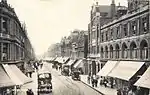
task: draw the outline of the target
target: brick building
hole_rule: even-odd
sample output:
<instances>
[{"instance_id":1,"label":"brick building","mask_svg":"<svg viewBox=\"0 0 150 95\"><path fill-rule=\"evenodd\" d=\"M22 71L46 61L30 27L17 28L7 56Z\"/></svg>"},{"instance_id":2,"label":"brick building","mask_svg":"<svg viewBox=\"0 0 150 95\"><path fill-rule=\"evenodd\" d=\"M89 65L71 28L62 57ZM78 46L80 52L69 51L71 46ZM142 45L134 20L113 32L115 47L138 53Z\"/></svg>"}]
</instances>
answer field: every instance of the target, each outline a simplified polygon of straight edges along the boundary
<instances>
[{"instance_id":1,"label":"brick building","mask_svg":"<svg viewBox=\"0 0 150 95\"><path fill-rule=\"evenodd\" d=\"M129 84L133 86L133 83L138 80L138 75L142 75L143 73L149 65L150 63L150 23L150 8L149 1L147 0L128 0L128 7L122 6L120 5L116 6L114 0L112 0L112 4L106 8L101 8L103 5L102 6L97 4L92 7L91 14L91 22L90 22L88 27L89 29L88 33L89 35L88 39L89 43L88 47L89 51L88 53L88 57L90 61L89 68L89 72L92 72L92 74L96 74L100 71L99 76L104 71L103 66L107 67L109 64L110 68L107 68L108 72L110 72L105 75L107 76L115 78L116 84L117 82L117 87L121 87L126 84L126 87L128 83ZM135 67L134 75L130 76L128 80L124 77L127 76L132 73L127 71L133 70L133 67ZM116 62L114 66L113 68L113 62ZM109 11L105 9L110 8ZM136 66L138 66L141 68L136 68ZM126 74L124 73L122 72L126 72ZM134 63L136 64L131 64Z\"/></svg>"}]
</instances>

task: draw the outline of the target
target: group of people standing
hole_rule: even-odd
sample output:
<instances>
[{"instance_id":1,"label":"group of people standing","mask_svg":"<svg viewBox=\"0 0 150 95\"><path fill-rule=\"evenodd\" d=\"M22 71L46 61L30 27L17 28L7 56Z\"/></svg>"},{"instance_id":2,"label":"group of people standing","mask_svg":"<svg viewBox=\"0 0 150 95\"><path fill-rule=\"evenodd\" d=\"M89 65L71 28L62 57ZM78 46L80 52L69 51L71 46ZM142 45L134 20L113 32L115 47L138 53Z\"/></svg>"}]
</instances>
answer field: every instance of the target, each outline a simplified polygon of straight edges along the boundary
<instances>
[{"instance_id":1,"label":"group of people standing","mask_svg":"<svg viewBox=\"0 0 150 95\"><path fill-rule=\"evenodd\" d=\"M87 79L89 80L87 80L90 85L91 82L93 87L97 87L99 77L96 75L91 75L89 74Z\"/></svg>"}]
</instances>

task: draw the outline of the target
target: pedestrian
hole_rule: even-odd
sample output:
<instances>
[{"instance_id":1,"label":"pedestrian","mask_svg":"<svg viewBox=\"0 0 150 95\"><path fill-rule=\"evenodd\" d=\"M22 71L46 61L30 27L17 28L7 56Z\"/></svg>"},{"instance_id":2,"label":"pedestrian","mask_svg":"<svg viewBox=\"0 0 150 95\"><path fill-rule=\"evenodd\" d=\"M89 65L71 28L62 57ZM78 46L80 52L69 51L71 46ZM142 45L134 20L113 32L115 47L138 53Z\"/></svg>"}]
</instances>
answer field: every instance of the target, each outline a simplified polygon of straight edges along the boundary
<instances>
[{"instance_id":1,"label":"pedestrian","mask_svg":"<svg viewBox=\"0 0 150 95\"><path fill-rule=\"evenodd\" d=\"M88 74L87 80L90 85L90 76Z\"/></svg>"},{"instance_id":2,"label":"pedestrian","mask_svg":"<svg viewBox=\"0 0 150 95\"><path fill-rule=\"evenodd\" d=\"M32 72L30 70L29 74L29 77L32 78Z\"/></svg>"},{"instance_id":3,"label":"pedestrian","mask_svg":"<svg viewBox=\"0 0 150 95\"><path fill-rule=\"evenodd\" d=\"M92 87L94 87L94 80L92 75L91 78Z\"/></svg>"},{"instance_id":4,"label":"pedestrian","mask_svg":"<svg viewBox=\"0 0 150 95\"><path fill-rule=\"evenodd\" d=\"M118 89L117 91L117 95L123 95L121 93L121 89Z\"/></svg>"},{"instance_id":5,"label":"pedestrian","mask_svg":"<svg viewBox=\"0 0 150 95\"><path fill-rule=\"evenodd\" d=\"M108 82L106 78L104 78L104 86L107 87L107 84Z\"/></svg>"},{"instance_id":6,"label":"pedestrian","mask_svg":"<svg viewBox=\"0 0 150 95\"><path fill-rule=\"evenodd\" d=\"M33 89L28 89L26 92L27 95L34 95L33 91L31 90Z\"/></svg>"}]
</instances>

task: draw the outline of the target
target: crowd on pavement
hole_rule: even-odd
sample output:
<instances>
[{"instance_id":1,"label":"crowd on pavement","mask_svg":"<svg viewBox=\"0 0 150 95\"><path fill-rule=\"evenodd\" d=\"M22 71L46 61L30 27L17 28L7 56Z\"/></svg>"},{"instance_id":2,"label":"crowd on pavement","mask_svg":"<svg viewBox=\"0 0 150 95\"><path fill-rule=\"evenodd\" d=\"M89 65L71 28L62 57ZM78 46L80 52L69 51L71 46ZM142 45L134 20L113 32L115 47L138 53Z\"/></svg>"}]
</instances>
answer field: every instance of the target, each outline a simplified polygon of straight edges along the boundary
<instances>
[{"instance_id":1,"label":"crowd on pavement","mask_svg":"<svg viewBox=\"0 0 150 95\"><path fill-rule=\"evenodd\" d=\"M43 62L41 61L35 61L33 62L29 61L28 64L31 64L29 72L26 72L27 77L33 78L31 77L33 77L33 73L37 73L39 69L41 69L43 65ZM28 86L25 88L27 88L26 91L26 95L35 95L35 92L34 92L32 87ZM35 80L34 79L34 81L35 81ZM24 91L23 90L23 92L24 92ZM19 93L20 93L20 92L19 91ZM22 95L22 94L21 93L21 95ZM24 94L23 93L23 95L24 95Z\"/></svg>"}]
</instances>

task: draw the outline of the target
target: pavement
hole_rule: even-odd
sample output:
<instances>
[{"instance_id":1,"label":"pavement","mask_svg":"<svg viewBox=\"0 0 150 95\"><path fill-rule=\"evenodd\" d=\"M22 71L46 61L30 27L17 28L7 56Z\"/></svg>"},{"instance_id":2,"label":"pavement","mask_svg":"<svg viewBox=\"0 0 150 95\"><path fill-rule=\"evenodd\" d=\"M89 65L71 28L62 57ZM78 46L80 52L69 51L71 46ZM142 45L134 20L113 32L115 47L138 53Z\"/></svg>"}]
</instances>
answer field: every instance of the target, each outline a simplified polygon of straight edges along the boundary
<instances>
[{"instance_id":1,"label":"pavement","mask_svg":"<svg viewBox=\"0 0 150 95\"><path fill-rule=\"evenodd\" d=\"M87 76L89 75L81 75L81 81L85 84L94 89L97 91L98 91L104 94L105 95L117 95L117 90L115 89L110 88L99 85L98 86L99 87L92 87L92 84L87 83ZM99 84L99 82L97 83Z\"/></svg>"},{"instance_id":2,"label":"pavement","mask_svg":"<svg viewBox=\"0 0 150 95\"><path fill-rule=\"evenodd\" d=\"M53 93L50 94L53 95L118 95L115 93L117 93L116 89L114 89L98 85L98 87L92 87L92 84L88 84L87 81L87 75L81 75L81 81L74 81L70 78L72 77L63 76L62 77L61 72L54 69L52 69L50 64L45 64L47 65L43 66L43 69L45 69L49 70L52 74ZM34 95L37 95L37 72L35 72L32 74L32 78L33 82L25 84L22 87L21 85L21 89L19 89L17 94L20 95L26 95L27 88L28 89L32 89L34 93Z\"/></svg>"},{"instance_id":3,"label":"pavement","mask_svg":"<svg viewBox=\"0 0 150 95\"><path fill-rule=\"evenodd\" d=\"M97 86L99 87L92 87L92 84L87 83L87 76L89 75L81 75L81 82L93 89L98 92L104 95L117 95L117 90L115 89L111 89L113 88L105 87L100 85ZM58 71L54 69L55 71L56 72L61 75L60 71L58 69ZM70 78L71 80L71 77L67 77ZM97 83L99 84L99 82ZM94 95L94 94L93 93L93 95Z\"/></svg>"},{"instance_id":4,"label":"pavement","mask_svg":"<svg viewBox=\"0 0 150 95\"><path fill-rule=\"evenodd\" d=\"M31 88L34 93L34 95L37 95L37 85L38 87L37 82L37 72L33 72L35 73L32 73L32 79L33 81L29 83L22 85L20 89L19 90L18 88L17 95L26 95L26 92L29 88L30 90Z\"/></svg>"},{"instance_id":5,"label":"pavement","mask_svg":"<svg viewBox=\"0 0 150 95\"><path fill-rule=\"evenodd\" d=\"M45 64L45 67L52 73L52 77L53 91L52 95L103 95L90 87L86 85L80 81L75 81L71 79L71 77L61 75L61 72L51 68L51 64Z\"/></svg>"}]
</instances>

